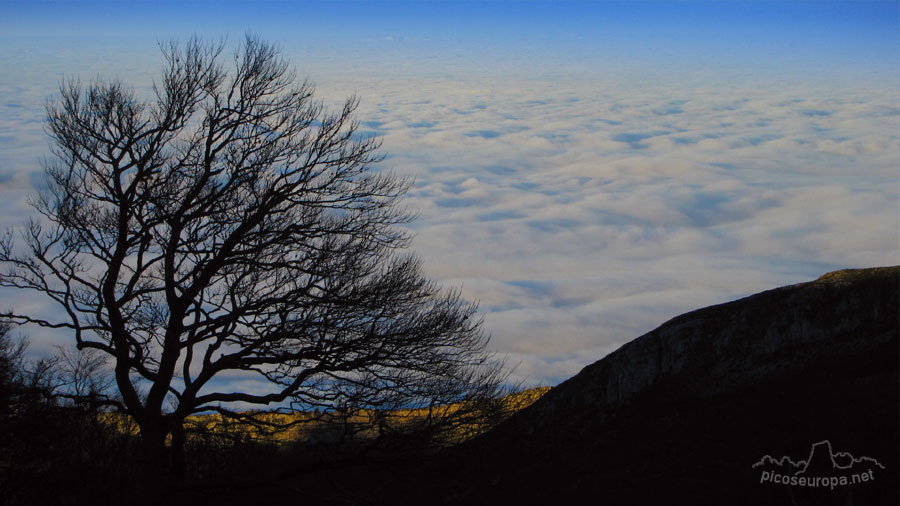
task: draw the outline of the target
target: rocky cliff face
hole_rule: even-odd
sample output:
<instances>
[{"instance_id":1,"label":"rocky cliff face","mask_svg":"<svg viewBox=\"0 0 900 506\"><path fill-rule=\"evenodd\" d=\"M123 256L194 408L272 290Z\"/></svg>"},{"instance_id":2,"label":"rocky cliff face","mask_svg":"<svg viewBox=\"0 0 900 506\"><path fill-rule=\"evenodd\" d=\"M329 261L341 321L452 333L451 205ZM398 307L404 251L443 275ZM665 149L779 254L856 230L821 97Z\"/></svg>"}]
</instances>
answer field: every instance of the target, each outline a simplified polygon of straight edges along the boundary
<instances>
[{"instance_id":1,"label":"rocky cliff face","mask_svg":"<svg viewBox=\"0 0 900 506\"><path fill-rule=\"evenodd\" d=\"M658 503L785 504L846 504L878 504L886 495L896 502L898 431L898 328L900 324L900 267L831 272L812 282L778 288L735 301L687 313L634 340L564 382L472 447L476 458L491 462L488 482L470 486L466 500L485 504L515 497L526 504L573 499L587 492L600 502L648 504ZM765 485L751 464L767 453L804 456L814 442L828 439L845 450L867 455L878 454L888 469L876 485L849 487L826 493Z\"/></svg>"},{"instance_id":2,"label":"rocky cliff face","mask_svg":"<svg viewBox=\"0 0 900 506\"><path fill-rule=\"evenodd\" d=\"M732 302L700 309L677 317L627 344L555 388L530 409L520 414L513 423L532 433L543 430L547 425L566 424L557 417L569 418L576 413L597 413L612 412L653 385L669 390L674 397L709 397L746 387L781 375L798 373L819 361L869 353L882 348L896 337L898 321L900 266L831 272L812 282L778 288Z\"/></svg>"}]
</instances>

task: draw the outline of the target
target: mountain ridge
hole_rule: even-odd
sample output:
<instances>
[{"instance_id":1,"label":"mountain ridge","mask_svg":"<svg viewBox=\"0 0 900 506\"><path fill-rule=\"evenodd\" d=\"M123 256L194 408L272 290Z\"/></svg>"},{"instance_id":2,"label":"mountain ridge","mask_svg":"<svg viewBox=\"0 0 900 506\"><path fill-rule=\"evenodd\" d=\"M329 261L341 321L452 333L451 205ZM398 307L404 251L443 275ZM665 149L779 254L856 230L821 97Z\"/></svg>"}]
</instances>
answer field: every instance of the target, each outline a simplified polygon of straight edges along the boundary
<instances>
[{"instance_id":1,"label":"mountain ridge","mask_svg":"<svg viewBox=\"0 0 900 506\"><path fill-rule=\"evenodd\" d=\"M829 285L849 286L854 282L860 287L867 280L877 280L892 276L894 280L900 282L900 266L862 269L846 269L829 272L812 281L777 287L732 301L716 304L684 313L668 320L653 330L630 341L601 359L585 367L573 377L559 384L531 406L513 416L513 419L544 409L545 405L557 402L557 397L565 395L569 384L582 382L602 368L604 361L613 360L625 354L628 367L615 371L612 384L607 388L607 398L611 398L615 403L627 399L638 390L637 386L648 386L658 380L660 373L664 375L682 371L685 364L676 360L666 363L666 358L663 354L668 347L672 352L681 351L682 355L688 355L687 350L677 350L678 346L664 345L662 333L689 328L697 324L698 317L709 319L712 312L717 316L748 305L796 294L797 290L819 289ZM818 340L802 338L810 333L810 328L791 328L792 323L788 321L786 337L796 337L802 339L800 344L812 344ZM766 346L775 349L784 346L772 343L780 336L767 336ZM833 330L841 331L847 322L831 321ZM633 352L642 347L650 354L636 356ZM791 305L794 301L786 301L785 307ZM878 319L877 308L873 319ZM716 389L704 393L715 393ZM719 349L726 347L720 343ZM656 346L656 356L652 355Z\"/></svg>"}]
</instances>

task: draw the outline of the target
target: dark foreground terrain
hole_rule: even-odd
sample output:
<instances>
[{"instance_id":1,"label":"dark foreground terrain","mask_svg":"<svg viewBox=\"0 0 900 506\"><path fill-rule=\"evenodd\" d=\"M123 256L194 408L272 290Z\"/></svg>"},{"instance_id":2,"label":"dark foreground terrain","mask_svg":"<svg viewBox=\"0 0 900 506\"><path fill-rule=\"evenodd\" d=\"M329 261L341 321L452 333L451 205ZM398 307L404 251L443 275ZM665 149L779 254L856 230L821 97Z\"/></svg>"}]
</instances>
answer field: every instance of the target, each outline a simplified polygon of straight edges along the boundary
<instances>
[{"instance_id":1,"label":"dark foreground terrain","mask_svg":"<svg viewBox=\"0 0 900 506\"><path fill-rule=\"evenodd\" d=\"M900 312L900 267L831 272L812 282L784 287L681 315L589 366L483 436L455 449L436 453L403 443L387 449L296 447L289 449L251 445L198 448L188 462L194 474L161 494L165 504L340 504L377 505L484 504L889 505L898 504L900 385L898 380ZM14 438L0 454L0 481L15 504L140 504L147 501L128 492L135 477L121 466L128 461L128 442L97 436L100 443L81 442L93 433L63 419L34 416L36 420L55 420L45 427L11 427L32 439Z\"/></svg>"},{"instance_id":2,"label":"dark foreground terrain","mask_svg":"<svg viewBox=\"0 0 900 506\"><path fill-rule=\"evenodd\" d=\"M452 452L430 457L408 455L402 459L375 456L349 463L282 472L216 489L182 494L183 501L206 500L237 504L248 500L279 501L297 500L328 504L582 504L587 497L595 504L862 505L898 504L898 421L900 417L898 377L900 309L900 267L831 272L812 282L783 287L679 316L591 365L488 434Z\"/></svg>"}]
</instances>

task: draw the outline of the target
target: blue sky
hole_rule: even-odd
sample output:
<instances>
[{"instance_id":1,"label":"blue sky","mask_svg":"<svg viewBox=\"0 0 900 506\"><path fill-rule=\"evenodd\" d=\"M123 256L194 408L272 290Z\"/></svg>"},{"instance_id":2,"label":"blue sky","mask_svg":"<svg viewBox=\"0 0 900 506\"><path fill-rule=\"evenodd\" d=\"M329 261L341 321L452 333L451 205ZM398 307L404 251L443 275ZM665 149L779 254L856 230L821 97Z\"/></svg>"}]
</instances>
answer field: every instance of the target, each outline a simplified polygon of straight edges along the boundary
<instances>
[{"instance_id":1,"label":"blue sky","mask_svg":"<svg viewBox=\"0 0 900 506\"><path fill-rule=\"evenodd\" d=\"M20 2L5 2L0 27L6 37L43 36L101 37L113 36L166 38L195 32L218 36L251 30L279 40L318 44L344 49L366 41L389 37L424 42L424 51L431 44L452 43L453 48L483 49L485 41L499 44L490 50L515 53L517 44L535 42L547 49L574 49L576 53L597 52L663 57L678 56L689 60L699 54L727 58L768 55L777 60L802 56L816 59L851 58L896 58L897 28L896 2L770 1L722 1L700 2L677 1L485 2L248 2L234 1L186 2L146 1Z\"/></svg>"},{"instance_id":2,"label":"blue sky","mask_svg":"<svg viewBox=\"0 0 900 506\"><path fill-rule=\"evenodd\" d=\"M417 179L406 204L419 211L414 246L428 274L480 302L493 348L520 365L515 375L535 384L556 384L631 339L682 312L780 285L813 279L828 270L900 263L900 88L898 9L897 2L252 2L7 2L0 4L0 199L3 227L19 225L30 213L23 197L40 181L38 159L48 151L42 128L43 106L64 75L119 77L144 92L161 65L155 41L194 34L237 41L249 30L279 44L298 69L317 83L319 95L331 104L354 92L362 100L358 115L366 132L383 136L387 167ZM43 311L42 301L0 291L3 305ZM66 338L31 330L36 350Z\"/></svg>"}]
</instances>

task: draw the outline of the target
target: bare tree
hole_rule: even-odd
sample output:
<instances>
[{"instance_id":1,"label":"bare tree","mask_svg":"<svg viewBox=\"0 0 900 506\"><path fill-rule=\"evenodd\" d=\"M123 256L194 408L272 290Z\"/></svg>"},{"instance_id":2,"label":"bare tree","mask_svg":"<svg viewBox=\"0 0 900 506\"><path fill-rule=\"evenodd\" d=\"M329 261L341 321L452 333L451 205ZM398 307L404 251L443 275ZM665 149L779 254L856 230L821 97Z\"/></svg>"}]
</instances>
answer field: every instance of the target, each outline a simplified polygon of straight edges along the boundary
<instances>
[{"instance_id":1,"label":"bare tree","mask_svg":"<svg viewBox=\"0 0 900 506\"><path fill-rule=\"evenodd\" d=\"M475 307L423 277L416 257L403 251L411 238L400 226L412 218L398 203L411 183L376 167L380 140L357 135L354 97L333 113L313 97L313 85L298 78L274 47L250 35L235 52L230 72L222 62L223 45L193 40L182 46L174 42L161 46L166 62L152 100L142 101L122 82L64 80L59 98L47 105L48 131L54 143L51 161L44 164L49 186L32 200L40 216L25 225L17 242L12 231L0 241L0 261L8 267L0 275L1 285L40 292L65 311L59 320L11 311L6 317L13 321L72 331L79 350L97 350L110 356L120 397L106 400L137 421L148 462L160 464L170 434L175 472L183 461L184 419L191 414L214 411L233 416L252 417L247 404L301 410L351 405L372 408L406 406L415 408L493 394L501 376L499 365L484 351L486 340ZM229 375L264 379L266 390L230 391L213 379Z\"/></svg>"}]
</instances>

